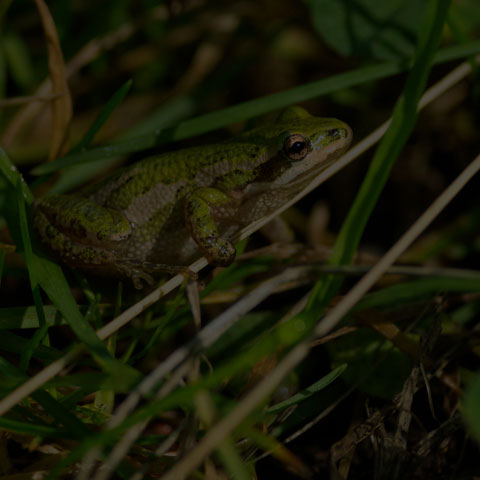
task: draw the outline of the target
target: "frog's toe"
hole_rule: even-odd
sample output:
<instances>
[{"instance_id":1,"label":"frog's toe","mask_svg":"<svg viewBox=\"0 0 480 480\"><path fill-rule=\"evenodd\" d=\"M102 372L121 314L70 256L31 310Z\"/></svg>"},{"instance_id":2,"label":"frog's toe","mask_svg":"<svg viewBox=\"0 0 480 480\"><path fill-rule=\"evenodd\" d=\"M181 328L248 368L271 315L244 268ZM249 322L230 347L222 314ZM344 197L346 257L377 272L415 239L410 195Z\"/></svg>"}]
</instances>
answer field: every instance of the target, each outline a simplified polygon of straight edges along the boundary
<instances>
[{"instance_id":1,"label":"frog's toe","mask_svg":"<svg viewBox=\"0 0 480 480\"><path fill-rule=\"evenodd\" d=\"M220 240L217 244L215 249L208 252L207 257L211 263L217 266L221 266L225 267L230 265L235 260L236 250L232 243L227 240Z\"/></svg>"},{"instance_id":2,"label":"frog's toe","mask_svg":"<svg viewBox=\"0 0 480 480\"><path fill-rule=\"evenodd\" d=\"M153 285L155 282L153 277L143 269L138 266L132 262L126 261L117 264L117 268L119 273L124 276L131 279L133 284L136 289L141 290L144 286L143 281L149 285Z\"/></svg>"},{"instance_id":3,"label":"frog's toe","mask_svg":"<svg viewBox=\"0 0 480 480\"><path fill-rule=\"evenodd\" d=\"M155 282L153 277L147 273L143 271L139 270L137 270L130 275L131 279L135 288L139 290L143 289L143 282L147 282L146 283L151 286L154 285Z\"/></svg>"}]
</instances>

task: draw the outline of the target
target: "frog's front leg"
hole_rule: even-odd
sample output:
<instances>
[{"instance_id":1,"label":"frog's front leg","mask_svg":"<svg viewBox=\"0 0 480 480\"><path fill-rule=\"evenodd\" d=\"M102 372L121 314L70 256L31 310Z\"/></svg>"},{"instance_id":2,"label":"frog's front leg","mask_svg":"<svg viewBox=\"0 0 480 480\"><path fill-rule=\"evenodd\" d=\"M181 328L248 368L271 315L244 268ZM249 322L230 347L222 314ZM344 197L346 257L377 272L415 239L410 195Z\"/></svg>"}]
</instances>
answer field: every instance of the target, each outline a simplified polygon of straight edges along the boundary
<instances>
[{"instance_id":1,"label":"frog's front leg","mask_svg":"<svg viewBox=\"0 0 480 480\"><path fill-rule=\"evenodd\" d=\"M220 206L230 204L235 201L234 199L220 190L212 187L203 187L195 190L186 197L185 210L186 223L190 231L192 237L209 261L214 264L220 266L227 266L231 264L235 257L236 250L232 243L226 239L220 237L213 214L213 208Z\"/></svg>"}]
</instances>

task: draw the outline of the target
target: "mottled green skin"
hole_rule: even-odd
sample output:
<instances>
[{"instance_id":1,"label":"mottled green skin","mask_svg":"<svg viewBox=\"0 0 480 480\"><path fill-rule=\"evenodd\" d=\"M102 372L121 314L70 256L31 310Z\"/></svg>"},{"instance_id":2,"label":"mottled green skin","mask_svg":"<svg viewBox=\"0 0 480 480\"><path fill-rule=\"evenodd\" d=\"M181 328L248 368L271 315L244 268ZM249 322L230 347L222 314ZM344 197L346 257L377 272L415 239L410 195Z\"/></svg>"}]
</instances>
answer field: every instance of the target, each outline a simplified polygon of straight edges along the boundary
<instances>
[{"instance_id":1,"label":"mottled green skin","mask_svg":"<svg viewBox=\"0 0 480 480\"><path fill-rule=\"evenodd\" d=\"M34 224L41 239L67 264L100 273L130 277L138 287L141 279L151 281L150 273L181 270L202 253L215 265L228 265L234 260L235 250L229 239L242 227L272 212L291 198L347 149L351 139L351 131L347 125L335 119L314 118L298 106L286 110L275 123L247 132L227 142L176 151L145 159L86 189L78 195L56 195L44 197L35 203ZM305 139L304 150L301 142L290 148L301 135Z\"/></svg>"}]
</instances>

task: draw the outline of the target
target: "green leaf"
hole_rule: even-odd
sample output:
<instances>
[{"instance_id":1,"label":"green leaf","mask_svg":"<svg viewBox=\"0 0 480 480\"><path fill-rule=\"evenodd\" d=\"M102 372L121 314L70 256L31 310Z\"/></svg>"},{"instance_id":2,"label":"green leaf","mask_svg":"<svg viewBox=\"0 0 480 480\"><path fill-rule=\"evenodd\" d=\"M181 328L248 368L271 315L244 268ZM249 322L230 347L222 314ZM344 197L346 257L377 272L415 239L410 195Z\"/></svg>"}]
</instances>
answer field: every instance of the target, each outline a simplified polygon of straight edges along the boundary
<instances>
[{"instance_id":1,"label":"green leaf","mask_svg":"<svg viewBox=\"0 0 480 480\"><path fill-rule=\"evenodd\" d=\"M383 60L408 59L414 51L417 34L427 1L423 0L346 0L342 1L334 0L310 0L309 3L315 27L318 33L330 47L344 56L352 56L372 58Z\"/></svg>"}]
</instances>

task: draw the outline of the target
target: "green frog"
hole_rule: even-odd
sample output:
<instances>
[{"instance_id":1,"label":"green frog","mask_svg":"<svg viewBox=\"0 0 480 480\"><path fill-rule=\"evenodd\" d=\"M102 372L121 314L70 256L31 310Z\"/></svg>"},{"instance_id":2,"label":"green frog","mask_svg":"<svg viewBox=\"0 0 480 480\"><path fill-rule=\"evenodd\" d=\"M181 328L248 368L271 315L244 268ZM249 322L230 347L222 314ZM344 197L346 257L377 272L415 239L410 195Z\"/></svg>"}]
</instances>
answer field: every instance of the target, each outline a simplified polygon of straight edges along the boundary
<instances>
[{"instance_id":1,"label":"green frog","mask_svg":"<svg viewBox=\"0 0 480 480\"><path fill-rule=\"evenodd\" d=\"M315 117L299 106L286 109L275 122L246 132L232 139L217 144L188 148L147 158L123 169L78 194L45 196L34 203L34 226L41 240L63 261L70 266L100 274L131 278L136 288L142 288L142 280L152 284L154 274L161 272L187 272L189 263L202 254L214 265L227 266L235 259L235 248L231 241L237 231L251 222L271 213L296 195L317 175L341 156L349 146L352 137L351 128L337 119Z\"/></svg>"}]
</instances>

